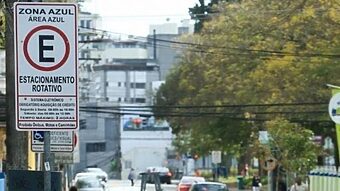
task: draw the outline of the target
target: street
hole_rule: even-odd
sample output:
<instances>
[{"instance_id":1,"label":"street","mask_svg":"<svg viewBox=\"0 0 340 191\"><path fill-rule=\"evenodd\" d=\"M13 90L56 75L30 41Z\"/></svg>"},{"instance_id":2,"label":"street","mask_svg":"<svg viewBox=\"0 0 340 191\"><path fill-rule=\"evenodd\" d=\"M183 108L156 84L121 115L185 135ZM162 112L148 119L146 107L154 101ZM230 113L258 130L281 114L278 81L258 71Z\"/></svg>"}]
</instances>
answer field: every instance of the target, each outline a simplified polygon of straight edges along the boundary
<instances>
[{"instance_id":1,"label":"street","mask_svg":"<svg viewBox=\"0 0 340 191\"><path fill-rule=\"evenodd\" d=\"M140 191L140 185L141 181L139 180L136 181L135 186L130 186L130 181L126 180L109 180L108 183L108 191ZM162 184L161 186L163 190L164 191L175 191L177 186L177 184L172 184L168 185L166 184ZM152 184L147 184L147 191L155 191L155 186Z\"/></svg>"},{"instance_id":2,"label":"street","mask_svg":"<svg viewBox=\"0 0 340 191\"><path fill-rule=\"evenodd\" d=\"M108 191L140 191L140 180L137 180L135 186L130 186L130 181L126 180L112 180L112 179L108 181ZM163 190L164 191L176 191L178 181L174 180L172 184L168 185L166 184L162 184L161 187ZM155 191L155 186L152 184L147 184L147 190L145 191ZM236 191L239 189L233 188L229 188L230 191ZM246 189L244 190L241 191L251 191Z\"/></svg>"}]
</instances>

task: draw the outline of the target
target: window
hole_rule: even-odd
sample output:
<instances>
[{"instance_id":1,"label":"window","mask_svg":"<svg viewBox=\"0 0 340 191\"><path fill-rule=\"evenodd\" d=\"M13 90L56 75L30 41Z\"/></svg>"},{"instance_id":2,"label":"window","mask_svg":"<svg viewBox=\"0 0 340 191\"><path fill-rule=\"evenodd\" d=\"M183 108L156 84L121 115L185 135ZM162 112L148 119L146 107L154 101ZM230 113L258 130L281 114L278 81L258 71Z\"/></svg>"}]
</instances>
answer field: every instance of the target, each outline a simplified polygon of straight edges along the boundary
<instances>
[{"instance_id":1,"label":"window","mask_svg":"<svg viewBox=\"0 0 340 191\"><path fill-rule=\"evenodd\" d=\"M85 20L81 20L80 22L80 26L83 27L85 27Z\"/></svg>"},{"instance_id":2,"label":"window","mask_svg":"<svg viewBox=\"0 0 340 191\"><path fill-rule=\"evenodd\" d=\"M86 26L87 28L91 28L91 20L87 20L86 22Z\"/></svg>"},{"instance_id":3,"label":"window","mask_svg":"<svg viewBox=\"0 0 340 191\"><path fill-rule=\"evenodd\" d=\"M146 101L146 99L144 98L135 98L135 102L138 103L145 103Z\"/></svg>"},{"instance_id":4,"label":"window","mask_svg":"<svg viewBox=\"0 0 340 191\"><path fill-rule=\"evenodd\" d=\"M145 89L145 83L131 83L130 86L131 88L140 89Z\"/></svg>"},{"instance_id":5,"label":"window","mask_svg":"<svg viewBox=\"0 0 340 191\"><path fill-rule=\"evenodd\" d=\"M106 144L104 143L86 143L86 152L104 152L106 149Z\"/></svg>"}]
</instances>

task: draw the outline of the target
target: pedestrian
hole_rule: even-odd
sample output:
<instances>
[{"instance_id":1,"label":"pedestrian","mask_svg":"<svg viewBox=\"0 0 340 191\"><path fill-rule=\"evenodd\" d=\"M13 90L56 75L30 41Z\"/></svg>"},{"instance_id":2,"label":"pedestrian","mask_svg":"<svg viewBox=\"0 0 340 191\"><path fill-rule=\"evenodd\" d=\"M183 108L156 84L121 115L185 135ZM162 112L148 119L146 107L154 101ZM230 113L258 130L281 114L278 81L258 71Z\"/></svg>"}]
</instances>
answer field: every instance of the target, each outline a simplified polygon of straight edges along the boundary
<instances>
[{"instance_id":1,"label":"pedestrian","mask_svg":"<svg viewBox=\"0 0 340 191\"><path fill-rule=\"evenodd\" d=\"M249 167L247 163L246 162L244 169L244 176L248 177L249 175Z\"/></svg>"},{"instance_id":2,"label":"pedestrian","mask_svg":"<svg viewBox=\"0 0 340 191\"><path fill-rule=\"evenodd\" d=\"M308 189L307 185L303 183L301 178L299 177L298 176L295 180L295 182L291 187L290 191L308 191Z\"/></svg>"},{"instance_id":3,"label":"pedestrian","mask_svg":"<svg viewBox=\"0 0 340 191\"><path fill-rule=\"evenodd\" d=\"M283 177L280 177L278 183L278 191L287 191L287 186L285 181Z\"/></svg>"},{"instance_id":4,"label":"pedestrian","mask_svg":"<svg viewBox=\"0 0 340 191\"><path fill-rule=\"evenodd\" d=\"M260 187L262 186L260 177L255 173L253 176L252 183L252 191L260 191Z\"/></svg>"},{"instance_id":5,"label":"pedestrian","mask_svg":"<svg viewBox=\"0 0 340 191\"><path fill-rule=\"evenodd\" d=\"M132 167L128 175L128 178L131 182L131 186L134 186L134 180L136 177L135 173L133 168Z\"/></svg>"},{"instance_id":6,"label":"pedestrian","mask_svg":"<svg viewBox=\"0 0 340 191\"><path fill-rule=\"evenodd\" d=\"M69 191L77 191L78 190L77 187L73 186L72 185L69 189Z\"/></svg>"},{"instance_id":7,"label":"pedestrian","mask_svg":"<svg viewBox=\"0 0 340 191\"><path fill-rule=\"evenodd\" d=\"M195 176L201 176L201 174L199 170L200 169L195 169Z\"/></svg>"}]
</instances>

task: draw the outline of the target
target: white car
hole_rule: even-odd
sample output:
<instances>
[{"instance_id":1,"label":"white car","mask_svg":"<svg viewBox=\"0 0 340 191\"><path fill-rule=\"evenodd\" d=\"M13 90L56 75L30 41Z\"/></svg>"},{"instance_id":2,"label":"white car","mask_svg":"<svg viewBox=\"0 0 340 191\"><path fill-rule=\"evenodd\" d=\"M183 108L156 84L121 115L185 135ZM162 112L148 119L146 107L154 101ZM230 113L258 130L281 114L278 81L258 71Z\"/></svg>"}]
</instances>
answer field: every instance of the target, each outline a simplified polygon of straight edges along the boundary
<instances>
[{"instance_id":1,"label":"white car","mask_svg":"<svg viewBox=\"0 0 340 191\"><path fill-rule=\"evenodd\" d=\"M77 187L78 191L105 191L105 188L99 179L95 176L83 176L85 177L80 177L76 180L75 185Z\"/></svg>"},{"instance_id":2,"label":"white car","mask_svg":"<svg viewBox=\"0 0 340 191\"><path fill-rule=\"evenodd\" d=\"M84 172L88 173L97 174L97 176L101 178L103 181L107 182L108 178L108 174L104 171L102 169L98 168L90 167L92 168L88 168L84 169Z\"/></svg>"},{"instance_id":3,"label":"white car","mask_svg":"<svg viewBox=\"0 0 340 191\"><path fill-rule=\"evenodd\" d=\"M77 173L75 176L73 182L74 180L74 184L78 179L86 177L93 177L93 176L97 178L98 179L100 179L99 175L98 177L97 174L85 172L79 172L81 173Z\"/></svg>"},{"instance_id":4,"label":"white car","mask_svg":"<svg viewBox=\"0 0 340 191\"><path fill-rule=\"evenodd\" d=\"M77 173L75 176L75 177L72 182L72 185L76 186L76 183L79 179L88 178L98 179L99 181L102 185L104 189L107 189L107 184L106 182L102 180L102 177L95 173L87 172L80 172L82 173Z\"/></svg>"}]
</instances>

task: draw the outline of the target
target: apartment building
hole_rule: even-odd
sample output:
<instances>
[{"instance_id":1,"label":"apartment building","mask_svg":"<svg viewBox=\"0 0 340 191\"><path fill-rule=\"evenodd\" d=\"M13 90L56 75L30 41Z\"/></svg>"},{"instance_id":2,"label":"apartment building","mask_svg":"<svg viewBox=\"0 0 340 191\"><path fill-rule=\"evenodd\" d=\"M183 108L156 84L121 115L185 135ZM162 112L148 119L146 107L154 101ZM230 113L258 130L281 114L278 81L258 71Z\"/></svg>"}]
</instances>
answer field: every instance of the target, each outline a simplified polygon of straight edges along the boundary
<instances>
[{"instance_id":1,"label":"apartment building","mask_svg":"<svg viewBox=\"0 0 340 191\"><path fill-rule=\"evenodd\" d=\"M159 86L163 83L168 72L176 63L176 59L181 50L173 47L168 43L157 39L174 40L183 33L190 32L189 26L180 26L168 24L164 26L151 26L150 31L156 31L145 38L131 38L126 40L106 38L108 34L102 34L102 38L91 33L95 31L79 32L82 36L79 41L85 45L80 45L80 66L82 71L81 96L80 130L79 134L80 152L80 162L75 165L75 172L79 171L88 166L97 166L109 173L111 177L126 179L129 168L134 168L138 171L143 171L149 166L167 166L167 152L172 148L171 144L173 137L170 126L166 121L154 118L149 106L153 104L153 97ZM85 26L85 30L91 29L96 22L86 21L79 21ZM86 12L85 17L94 19L98 18L89 16Z\"/></svg>"},{"instance_id":2,"label":"apartment building","mask_svg":"<svg viewBox=\"0 0 340 191\"><path fill-rule=\"evenodd\" d=\"M109 43L105 46L105 50L102 53L102 58L98 65L93 66L92 78L93 82L90 86L90 101L107 101L121 103L151 103L151 83L154 81L159 80L159 67L155 60L148 58L146 41L132 39L130 40L118 41Z\"/></svg>"}]
</instances>

